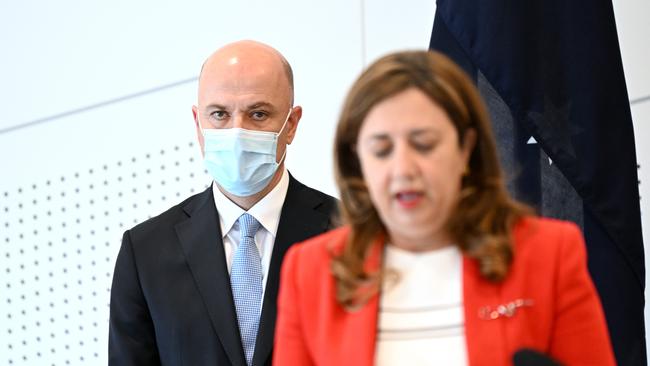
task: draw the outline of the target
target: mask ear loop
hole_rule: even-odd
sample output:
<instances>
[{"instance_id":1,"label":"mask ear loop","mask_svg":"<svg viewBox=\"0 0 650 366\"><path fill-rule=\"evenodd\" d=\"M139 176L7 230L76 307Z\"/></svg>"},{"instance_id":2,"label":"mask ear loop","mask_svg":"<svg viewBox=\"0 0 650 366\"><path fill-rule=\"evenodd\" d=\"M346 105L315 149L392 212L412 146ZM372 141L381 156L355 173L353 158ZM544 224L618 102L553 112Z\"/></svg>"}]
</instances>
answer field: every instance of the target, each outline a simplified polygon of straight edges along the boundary
<instances>
[{"instance_id":1,"label":"mask ear loop","mask_svg":"<svg viewBox=\"0 0 650 366\"><path fill-rule=\"evenodd\" d=\"M289 111L281 128L277 133L278 137L283 131L287 123L289 118L291 115L293 108L290 108Z\"/></svg>"},{"instance_id":2,"label":"mask ear loop","mask_svg":"<svg viewBox=\"0 0 650 366\"><path fill-rule=\"evenodd\" d=\"M280 135L283 131L287 123L289 118L291 115L293 108L291 107L286 117L282 127L281 127L280 131L278 131L277 135L278 141ZM283 163L286 156L287 147L285 144L285 148L282 156L279 162L276 163L279 165Z\"/></svg>"},{"instance_id":3,"label":"mask ear loop","mask_svg":"<svg viewBox=\"0 0 650 366\"><path fill-rule=\"evenodd\" d=\"M202 136L205 136L204 131L204 130L200 121L198 110L196 116L196 121L198 125Z\"/></svg>"}]
</instances>

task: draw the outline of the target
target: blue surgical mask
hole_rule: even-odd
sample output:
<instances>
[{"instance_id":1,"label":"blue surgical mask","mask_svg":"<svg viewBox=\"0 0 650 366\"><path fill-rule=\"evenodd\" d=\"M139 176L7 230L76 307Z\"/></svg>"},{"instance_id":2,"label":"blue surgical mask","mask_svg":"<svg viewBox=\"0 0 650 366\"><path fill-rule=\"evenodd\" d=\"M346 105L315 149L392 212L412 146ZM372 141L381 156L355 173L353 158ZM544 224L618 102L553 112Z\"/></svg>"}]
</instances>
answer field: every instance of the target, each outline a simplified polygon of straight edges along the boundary
<instances>
[{"instance_id":1,"label":"blue surgical mask","mask_svg":"<svg viewBox=\"0 0 650 366\"><path fill-rule=\"evenodd\" d=\"M269 183L286 156L286 148L279 162L276 162L276 156L278 139L286 124L291 114L290 110L279 132L270 132L249 130L240 128L218 129L201 129L204 139L204 163L208 172L221 187L230 193L237 196L249 196L257 193L264 189Z\"/></svg>"}]
</instances>

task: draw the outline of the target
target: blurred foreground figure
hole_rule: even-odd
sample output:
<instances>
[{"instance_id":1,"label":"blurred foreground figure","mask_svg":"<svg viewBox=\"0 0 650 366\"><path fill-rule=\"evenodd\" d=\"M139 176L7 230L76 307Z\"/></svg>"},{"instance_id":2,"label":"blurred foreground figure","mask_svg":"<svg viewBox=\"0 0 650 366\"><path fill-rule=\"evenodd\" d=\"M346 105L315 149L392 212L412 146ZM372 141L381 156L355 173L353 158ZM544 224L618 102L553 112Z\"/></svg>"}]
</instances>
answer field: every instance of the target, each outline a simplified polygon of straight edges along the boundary
<instances>
[{"instance_id":1,"label":"blurred foreground figure","mask_svg":"<svg viewBox=\"0 0 650 366\"><path fill-rule=\"evenodd\" d=\"M341 209L346 226L296 245L289 251L282 272L274 363L280 365L512 365L514 355L533 350L566 365L615 365L602 307L587 270L584 241L578 228L572 223L535 217L527 207L511 199L505 188L487 115L474 85L454 63L439 53L421 51L396 53L383 57L370 66L352 86L340 117L335 142L336 176L341 195Z\"/></svg>"}]
</instances>

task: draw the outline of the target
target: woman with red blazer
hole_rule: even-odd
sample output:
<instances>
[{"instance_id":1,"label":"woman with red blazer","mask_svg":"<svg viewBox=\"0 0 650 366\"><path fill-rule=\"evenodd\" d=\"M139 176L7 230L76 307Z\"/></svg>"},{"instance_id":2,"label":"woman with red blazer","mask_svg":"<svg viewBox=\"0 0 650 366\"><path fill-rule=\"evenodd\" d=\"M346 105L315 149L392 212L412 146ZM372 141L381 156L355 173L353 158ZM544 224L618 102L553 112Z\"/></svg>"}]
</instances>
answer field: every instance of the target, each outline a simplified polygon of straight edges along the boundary
<instances>
[{"instance_id":1,"label":"woman with red blazer","mask_svg":"<svg viewBox=\"0 0 650 366\"><path fill-rule=\"evenodd\" d=\"M529 208L511 199L505 189L487 114L474 85L452 61L432 51L399 52L383 57L366 69L348 92L335 137L336 176L341 196L341 210L345 226L292 247L284 260L279 296L274 356L276 365L553 365L615 365L602 307L587 270L585 246L579 229L571 223L533 217Z\"/></svg>"}]
</instances>

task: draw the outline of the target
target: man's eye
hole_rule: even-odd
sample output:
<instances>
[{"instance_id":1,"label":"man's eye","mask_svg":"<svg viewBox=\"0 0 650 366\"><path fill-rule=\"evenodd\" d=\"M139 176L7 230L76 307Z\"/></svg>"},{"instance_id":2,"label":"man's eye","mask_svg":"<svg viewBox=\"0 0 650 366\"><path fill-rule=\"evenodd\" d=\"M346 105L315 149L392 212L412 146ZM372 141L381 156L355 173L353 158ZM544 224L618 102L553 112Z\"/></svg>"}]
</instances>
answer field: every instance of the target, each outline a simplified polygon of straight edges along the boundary
<instances>
[{"instance_id":1,"label":"man's eye","mask_svg":"<svg viewBox=\"0 0 650 366\"><path fill-rule=\"evenodd\" d=\"M262 111L255 111L251 113L251 118L258 121L266 119L268 116L268 114L266 112Z\"/></svg>"},{"instance_id":2,"label":"man's eye","mask_svg":"<svg viewBox=\"0 0 650 366\"><path fill-rule=\"evenodd\" d=\"M212 113L212 117L216 119L217 120L224 120L228 116L227 112L223 111L216 111Z\"/></svg>"}]
</instances>

